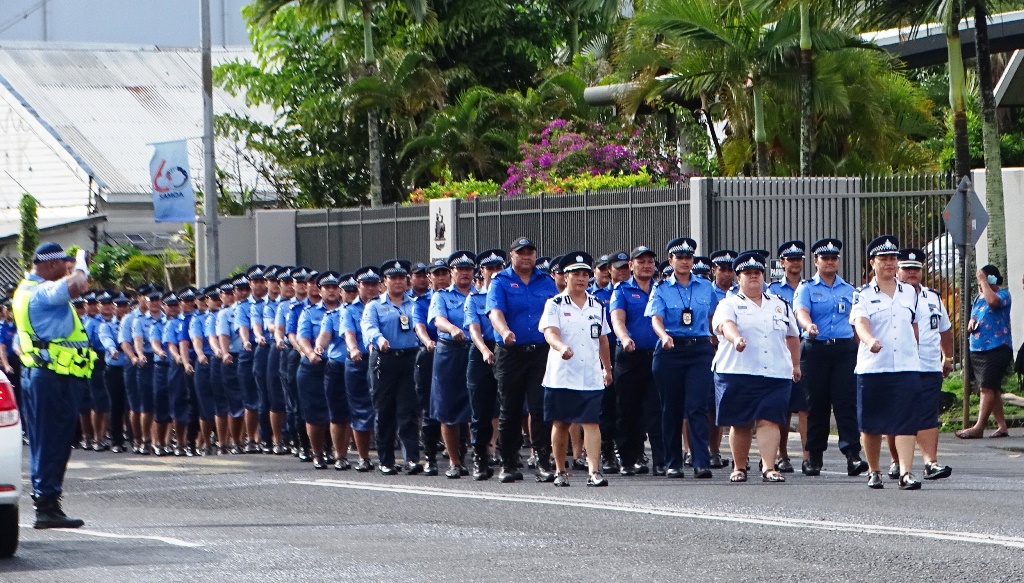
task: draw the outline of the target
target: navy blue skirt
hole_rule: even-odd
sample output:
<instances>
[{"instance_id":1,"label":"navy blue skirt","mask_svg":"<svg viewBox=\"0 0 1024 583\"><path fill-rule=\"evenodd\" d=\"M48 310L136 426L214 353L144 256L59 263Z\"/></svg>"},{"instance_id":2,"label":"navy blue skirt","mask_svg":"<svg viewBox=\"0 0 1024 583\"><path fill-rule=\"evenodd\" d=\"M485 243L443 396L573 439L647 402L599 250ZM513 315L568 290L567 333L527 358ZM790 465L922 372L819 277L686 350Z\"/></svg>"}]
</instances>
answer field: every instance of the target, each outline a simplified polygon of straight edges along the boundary
<instances>
[{"instance_id":1,"label":"navy blue skirt","mask_svg":"<svg viewBox=\"0 0 1024 583\"><path fill-rule=\"evenodd\" d=\"M467 371L469 344L465 342L459 343L450 343L439 341L434 351L429 404L429 418L447 425L466 423L470 422L472 415L467 380Z\"/></svg>"},{"instance_id":2,"label":"navy blue skirt","mask_svg":"<svg viewBox=\"0 0 1024 583\"><path fill-rule=\"evenodd\" d=\"M941 372L921 372L920 377L920 392L917 398L918 404L914 412L918 414L919 424L919 430L932 429L939 427L939 418L943 377Z\"/></svg>"},{"instance_id":3,"label":"navy blue skirt","mask_svg":"<svg viewBox=\"0 0 1024 583\"><path fill-rule=\"evenodd\" d=\"M861 432L870 434L901 435L916 435L922 420L921 405L917 400L921 392L919 372L898 372L894 373L857 374L857 405L858 421Z\"/></svg>"},{"instance_id":4,"label":"navy blue skirt","mask_svg":"<svg viewBox=\"0 0 1024 583\"><path fill-rule=\"evenodd\" d=\"M372 398L370 394L369 376L369 355L364 354L362 360L356 362L346 357L345 366L345 386L351 421L352 430L368 432L373 430L376 416Z\"/></svg>"},{"instance_id":5,"label":"navy blue skirt","mask_svg":"<svg viewBox=\"0 0 1024 583\"><path fill-rule=\"evenodd\" d=\"M544 413L545 421L550 422L557 421L569 423L599 423L600 421L604 390L578 390L559 388L544 387Z\"/></svg>"},{"instance_id":6,"label":"navy blue skirt","mask_svg":"<svg viewBox=\"0 0 1024 583\"><path fill-rule=\"evenodd\" d=\"M787 378L773 378L754 375L723 373L715 373L716 417L716 426L746 426L760 420L768 421L779 424L787 423L790 415L789 405L793 382Z\"/></svg>"},{"instance_id":7,"label":"navy blue skirt","mask_svg":"<svg viewBox=\"0 0 1024 583\"><path fill-rule=\"evenodd\" d=\"M324 387L327 407L331 423L339 424L350 423L350 413L345 384L345 370L343 361L329 360L326 363Z\"/></svg>"},{"instance_id":8,"label":"navy blue skirt","mask_svg":"<svg viewBox=\"0 0 1024 583\"><path fill-rule=\"evenodd\" d=\"M789 405L789 409L790 413L805 412L809 411L808 396L805 382L802 378L799 382L793 383Z\"/></svg>"},{"instance_id":9,"label":"navy blue skirt","mask_svg":"<svg viewBox=\"0 0 1024 583\"><path fill-rule=\"evenodd\" d=\"M325 371L326 367L323 361L316 365L312 365L304 356L300 363L297 373L297 379L298 397L303 417L306 423L316 425L325 425L329 423L329 413L325 388Z\"/></svg>"}]
</instances>

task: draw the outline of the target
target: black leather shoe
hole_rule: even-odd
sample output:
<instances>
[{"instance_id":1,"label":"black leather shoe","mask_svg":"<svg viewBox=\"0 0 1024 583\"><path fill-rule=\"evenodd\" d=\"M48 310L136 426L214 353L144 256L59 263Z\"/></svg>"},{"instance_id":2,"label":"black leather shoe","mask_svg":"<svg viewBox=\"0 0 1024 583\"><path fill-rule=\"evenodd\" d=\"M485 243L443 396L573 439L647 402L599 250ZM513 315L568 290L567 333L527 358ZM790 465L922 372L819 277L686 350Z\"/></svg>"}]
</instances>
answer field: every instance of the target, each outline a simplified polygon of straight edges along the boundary
<instances>
[{"instance_id":1,"label":"black leather shoe","mask_svg":"<svg viewBox=\"0 0 1024 583\"><path fill-rule=\"evenodd\" d=\"M380 465L380 473L385 476L394 476L399 473L395 466L388 466Z\"/></svg>"},{"instance_id":2,"label":"black leather shoe","mask_svg":"<svg viewBox=\"0 0 1024 583\"><path fill-rule=\"evenodd\" d=\"M686 467L692 467L692 455L689 451L684 454L683 465Z\"/></svg>"},{"instance_id":3,"label":"black leather shoe","mask_svg":"<svg viewBox=\"0 0 1024 583\"><path fill-rule=\"evenodd\" d=\"M713 476L712 472L710 468L694 468L694 477L697 479L711 479Z\"/></svg>"},{"instance_id":4,"label":"black leather shoe","mask_svg":"<svg viewBox=\"0 0 1024 583\"><path fill-rule=\"evenodd\" d=\"M637 463L634 467L635 473L638 475L644 475L649 474L650 470L649 466L645 463Z\"/></svg>"},{"instance_id":5,"label":"black leather shoe","mask_svg":"<svg viewBox=\"0 0 1024 583\"><path fill-rule=\"evenodd\" d=\"M553 482L555 487L569 487L570 485L567 472L558 472Z\"/></svg>"},{"instance_id":6,"label":"black leather shoe","mask_svg":"<svg viewBox=\"0 0 1024 583\"><path fill-rule=\"evenodd\" d=\"M728 465L729 461L723 458L719 453L715 453L710 456L709 461L709 467L711 468L718 469L726 467Z\"/></svg>"},{"instance_id":7,"label":"black leather shoe","mask_svg":"<svg viewBox=\"0 0 1024 583\"><path fill-rule=\"evenodd\" d=\"M619 472L621 467L620 463L614 455L607 457L602 455L603 463L601 467L602 472L610 474ZM584 467L579 469L585 469Z\"/></svg>"},{"instance_id":8,"label":"black leather shoe","mask_svg":"<svg viewBox=\"0 0 1024 583\"><path fill-rule=\"evenodd\" d=\"M669 468L666 472L665 477L671 479L680 479L684 478L684 473L682 469L674 468Z\"/></svg>"},{"instance_id":9,"label":"black leather shoe","mask_svg":"<svg viewBox=\"0 0 1024 583\"><path fill-rule=\"evenodd\" d=\"M163 446L159 445L155 445L154 447L153 445L153 454L157 457L162 457L166 454L165 453Z\"/></svg>"},{"instance_id":10,"label":"black leather shoe","mask_svg":"<svg viewBox=\"0 0 1024 583\"><path fill-rule=\"evenodd\" d=\"M929 480L943 479L949 477L952 473L952 468L948 466L941 466L937 463L932 463L930 462L925 465L924 479Z\"/></svg>"},{"instance_id":11,"label":"black leather shoe","mask_svg":"<svg viewBox=\"0 0 1024 583\"><path fill-rule=\"evenodd\" d=\"M586 460L582 457L571 460L571 469L576 470L585 470L588 468L588 464Z\"/></svg>"},{"instance_id":12,"label":"black leather shoe","mask_svg":"<svg viewBox=\"0 0 1024 583\"><path fill-rule=\"evenodd\" d=\"M408 462L405 467L406 471L408 475L416 475L424 472L424 467L417 462Z\"/></svg>"},{"instance_id":13,"label":"black leather shoe","mask_svg":"<svg viewBox=\"0 0 1024 583\"><path fill-rule=\"evenodd\" d=\"M250 441L245 445L244 453L249 454L257 454L261 452L259 446L254 442Z\"/></svg>"},{"instance_id":14,"label":"black leather shoe","mask_svg":"<svg viewBox=\"0 0 1024 583\"><path fill-rule=\"evenodd\" d=\"M632 476L636 475L636 466L627 464L623 464L619 472L619 475L624 476Z\"/></svg>"},{"instance_id":15,"label":"black leather shoe","mask_svg":"<svg viewBox=\"0 0 1024 583\"><path fill-rule=\"evenodd\" d=\"M899 479L899 488L902 490L916 490L921 488L921 482L916 479L913 474L909 473L902 474Z\"/></svg>"},{"instance_id":16,"label":"black leather shoe","mask_svg":"<svg viewBox=\"0 0 1024 583\"><path fill-rule=\"evenodd\" d=\"M787 457L781 457L776 460L776 469L781 473L794 473L794 469L792 465L791 460Z\"/></svg>"},{"instance_id":17,"label":"black leather shoe","mask_svg":"<svg viewBox=\"0 0 1024 583\"><path fill-rule=\"evenodd\" d=\"M436 476L439 474L439 470L436 461L431 459L428 459L423 467L423 474L426 476Z\"/></svg>"},{"instance_id":18,"label":"black leather shoe","mask_svg":"<svg viewBox=\"0 0 1024 583\"><path fill-rule=\"evenodd\" d=\"M461 478L461 472L458 466L452 464L445 473L445 476L449 479L457 479Z\"/></svg>"},{"instance_id":19,"label":"black leather shoe","mask_svg":"<svg viewBox=\"0 0 1024 583\"><path fill-rule=\"evenodd\" d=\"M869 466L865 461L861 460L858 455L848 456L848 465L847 463L848 476L858 476L867 471Z\"/></svg>"},{"instance_id":20,"label":"black leather shoe","mask_svg":"<svg viewBox=\"0 0 1024 583\"><path fill-rule=\"evenodd\" d=\"M875 471L869 473L868 487L872 489L883 489L884 487L882 480L881 471Z\"/></svg>"},{"instance_id":21,"label":"black leather shoe","mask_svg":"<svg viewBox=\"0 0 1024 583\"><path fill-rule=\"evenodd\" d=\"M604 487L608 486L608 480L600 473L596 473L588 477L587 486L590 487Z\"/></svg>"},{"instance_id":22,"label":"black leather shoe","mask_svg":"<svg viewBox=\"0 0 1024 583\"><path fill-rule=\"evenodd\" d=\"M316 456L313 462L312 467L317 470L327 469L329 465L324 457L320 456Z\"/></svg>"},{"instance_id":23,"label":"black leather shoe","mask_svg":"<svg viewBox=\"0 0 1024 583\"><path fill-rule=\"evenodd\" d=\"M486 460L478 457L474 464L474 468L472 476L475 481L484 481L492 477L493 471L489 466Z\"/></svg>"},{"instance_id":24,"label":"black leather shoe","mask_svg":"<svg viewBox=\"0 0 1024 583\"><path fill-rule=\"evenodd\" d=\"M287 455L292 452L282 443L275 443L271 451L272 455Z\"/></svg>"},{"instance_id":25,"label":"black leather shoe","mask_svg":"<svg viewBox=\"0 0 1024 583\"><path fill-rule=\"evenodd\" d=\"M535 480L540 483L549 483L554 481L555 477L555 472L542 468L538 467L535 476Z\"/></svg>"},{"instance_id":26,"label":"black leather shoe","mask_svg":"<svg viewBox=\"0 0 1024 583\"><path fill-rule=\"evenodd\" d=\"M43 500L41 499L36 501L35 505L36 509L36 519L34 525L34 529L65 528L78 528L84 526L83 520L66 516L62 510L59 499L55 499Z\"/></svg>"},{"instance_id":27,"label":"black leather shoe","mask_svg":"<svg viewBox=\"0 0 1024 583\"><path fill-rule=\"evenodd\" d=\"M342 457L337 459L334 465L334 468L339 471L346 471L350 469L351 465L349 461L346 458Z\"/></svg>"},{"instance_id":28,"label":"black leather shoe","mask_svg":"<svg viewBox=\"0 0 1024 583\"><path fill-rule=\"evenodd\" d=\"M536 455L532 455L527 461L527 468L530 469L535 469L537 465L538 458Z\"/></svg>"},{"instance_id":29,"label":"black leather shoe","mask_svg":"<svg viewBox=\"0 0 1024 583\"><path fill-rule=\"evenodd\" d=\"M657 477L661 477L666 476L667 468L663 465L655 465L653 471L653 476ZM647 466L642 466L645 467Z\"/></svg>"},{"instance_id":30,"label":"black leather shoe","mask_svg":"<svg viewBox=\"0 0 1024 583\"><path fill-rule=\"evenodd\" d=\"M515 476L517 472L514 468L503 467L500 472L498 477L499 483L513 483L517 480Z\"/></svg>"},{"instance_id":31,"label":"black leather shoe","mask_svg":"<svg viewBox=\"0 0 1024 583\"><path fill-rule=\"evenodd\" d=\"M900 466L898 461L893 461L890 466L888 470L887 474L889 478L895 480L899 478L900 472Z\"/></svg>"},{"instance_id":32,"label":"black leather shoe","mask_svg":"<svg viewBox=\"0 0 1024 583\"><path fill-rule=\"evenodd\" d=\"M359 462L355 467L356 472L364 473L372 471L374 467L370 460L366 458L362 458Z\"/></svg>"},{"instance_id":33,"label":"black leather shoe","mask_svg":"<svg viewBox=\"0 0 1024 583\"><path fill-rule=\"evenodd\" d=\"M307 462L312 461L313 456L310 450L305 448L301 448L299 453L298 458L300 462ZM236 447L232 450L237 450L238 448Z\"/></svg>"},{"instance_id":34,"label":"black leather shoe","mask_svg":"<svg viewBox=\"0 0 1024 583\"><path fill-rule=\"evenodd\" d=\"M812 453L811 458L803 460L802 467L802 473L807 476L819 476L822 469L822 462L820 456L815 457Z\"/></svg>"}]
</instances>

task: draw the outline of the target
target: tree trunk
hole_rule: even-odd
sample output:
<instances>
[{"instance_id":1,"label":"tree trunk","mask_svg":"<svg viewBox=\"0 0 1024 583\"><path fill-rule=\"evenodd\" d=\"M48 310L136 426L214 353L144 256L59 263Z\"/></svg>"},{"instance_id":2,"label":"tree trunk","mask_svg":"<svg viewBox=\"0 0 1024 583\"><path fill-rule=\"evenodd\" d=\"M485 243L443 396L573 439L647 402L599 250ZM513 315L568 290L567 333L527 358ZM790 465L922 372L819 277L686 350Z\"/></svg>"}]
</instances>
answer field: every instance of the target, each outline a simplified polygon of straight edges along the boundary
<instances>
[{"instance_id":1,"label":"tree trunk","mask_svg":"<svg viewBox=\"0 0 1024 583\"><path fill-rule=\"evenodd\" d=\"M966 85L960 38L956 27L958 20L947 29L947 43L950 86L950 103L953 114L953 120L955 167L957 181L970 174L970 160L966 112Z\"/></svg>"},{"instance_id":2,"label":"tree trunk","mask_svg":"<svg viewBox=\"0 0 1024 583\"><path fill-rule=\"evenodd\" d=\"M382 190L381 153L379 130L379 112L374 108L368 112L368 138L370 181L370 191L369 195L371 207L383 207ZM372 33L372 3L368 0L363 0L361 5L364 30L364 64L367 69L367 75L375 75L375 58Z\"/></svg>"},{"instance_id":3,"label":"tree trunk","mask_svg":"<svg viewBox=\"0 0 1024 583\"><path fill-rule=\"evenodd\" d=\"M807 178L813 174L813 148L812 141L814 117L813 92L813 57L810 33L810 20L808 4L805 0L800 6L801 25L799 74L800 76L800 175Z\"/></svg>"},{"instance_id":4,"label":"tree trunk","mask_svg":"<svg viewBox=\"0 0 1024 583\"><path fill-rule=\"evenodd\" d=\"M762 93L756 81L755 80L753 90L754 124L754 139L756 146L756 161L757 173L759 177L764 177L768 175L768 156L767 137L764 123L763 100Z\"/></svg>"},{"instance_id":5,"label":"tree trunk","mask_svg":"<svg viewBox=\"0 0 1024 583\"><path fill-rule=\"evenodd\" d=\"M975 6L975 24L977 55L977 72L979 81L986 177L986 205L990 218L987 230L988 256L988 263L997 266L1002 273L1007 273L1004 206L1000 142L993 88L994 81L991 66L991 59L987 25L987 11L985 2L978 2Z\"/></svg>"},{"instance_id":6,"label":"tree trunk","mask_svg":"<svg viewBox=\"0 0 1024 583\"><path fill-rule=\"evenodd\" d=\"M570 53L568 57L568 64L571 66L580 50L580 39L579 14L573 13L570 17L571 31L570 29L569 49Z\"/></svg>"}]
</instances>

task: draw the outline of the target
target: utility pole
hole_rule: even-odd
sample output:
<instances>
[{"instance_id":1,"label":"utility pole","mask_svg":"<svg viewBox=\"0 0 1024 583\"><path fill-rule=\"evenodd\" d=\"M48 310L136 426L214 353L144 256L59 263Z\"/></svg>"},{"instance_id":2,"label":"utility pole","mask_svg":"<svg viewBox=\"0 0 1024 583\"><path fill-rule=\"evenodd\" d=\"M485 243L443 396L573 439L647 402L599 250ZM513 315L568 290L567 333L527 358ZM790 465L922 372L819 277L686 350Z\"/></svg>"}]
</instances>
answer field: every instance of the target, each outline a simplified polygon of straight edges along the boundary
<instances>
[{"instance_id":1,"label":"utility pole","mask_svg":"<svg viewBox=\"0 0 1024 583\"><path fill-rule=\"evenodd\" d=\"M201 71L203 90L203 107L204 129L203 133L204 177L203 187L204 197L205 232L205 272L202 276L202 284L209 285L217 280L220 272L217 196L215 177L212 70L210 0L201 0L201 46L202 60Z\"/></svg>"}]
</instances>

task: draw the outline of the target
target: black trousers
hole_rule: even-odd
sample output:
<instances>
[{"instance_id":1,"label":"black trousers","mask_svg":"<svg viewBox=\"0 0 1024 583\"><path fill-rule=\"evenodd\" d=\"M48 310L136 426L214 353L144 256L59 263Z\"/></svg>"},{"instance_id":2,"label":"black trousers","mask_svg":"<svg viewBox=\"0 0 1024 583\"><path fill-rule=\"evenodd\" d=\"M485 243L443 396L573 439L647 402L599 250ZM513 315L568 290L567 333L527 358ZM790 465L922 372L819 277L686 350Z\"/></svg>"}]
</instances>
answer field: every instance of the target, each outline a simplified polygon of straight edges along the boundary
<instances>
[{"instance_id":1,"label":"black trousers","mask_svg":"<svg viewBox=\"0 0 1024 583\"><path fill-rule=\"evenodd\" d=\"M382 466L395 466L394 446L397 433L404 447L406 462L419 463L419 449L417 409L418 402L414 385L414 374L416 355L415 349L382 352L375 350L371 353L374 381L370 388L376 413L375 430L379 461Z\"/></svg>"},{"instance_id":2,"label":"black trousers","mask_svg":"<svg viewBox=\"0 0 1024 583\"><path fill-rule=\"evenodd\" d=\"M414 377L415 389L418 400L418 411L422 418L421 433L422 447L424 454L428 459L436 456L438 442L441 438L440 422L430 417L430 404L434 355L433 351L428 351L424 348L420 348L416 355Z\"/></svg>"},{"instance_id":3,"label":"black trousers","mask_svg":"<svg viewBox=\"0 0 1024 583\"><path fill-rule=\"evenodd\" d=\"M636 464L643 456L645 439L649 436L652 452L652 462L656 465L664 465L664 451L661 422L661 405L652 370L653 350L635 350L629 353L617 346L615 360L614 371L617 400L618 429L621 440L619 447L622 464L626 466Z\"/></svg>"},{"instance_id":4,"label":"black trousers","mask_svg":"<svg viewBox=\"0 0 1024 583\"><path fill-rule=\"evenodd\" d=\"M126 407L126 394L124 382L124 366L107 366L103 369L103 381L110 398L111 404L109 426L112 446L122 446L125 438L125 431L124 422Z\"/></svg>"},{"instance_id":5,"label":"black trousers","mask_svg":"<svg viewBox=\"0 0 1024 583\"><path fill-rule=\"evenodd\" d=\"M498 430L503 463L513 468L522 445L522 427L523 403L525 398L530 416L531 440L535 451L541 460L547 460L551 447L550 439L551 424L545 421L544 414L542 381L545 371L549 348L546 343L532 345L507 347L498 345L495 351L496 359L494 367L500 407Z\"/></svg>"},{"instance_id":6,"label":"black trousers","mask_svg":"<svg viewBox=\"0 0 1024 583\"><path fill-rule=\"evenodd\" d=\"M808 392L808 412L807 451L819 454L827 449L832 415L835 416L839 437L839 449L847 456L859 454L861 450L857 412L856 378L854 372L857 356L857 341L851 338L837 341L833 344L805 340L802 344L801 359L801 368Z\"/></svg>"},{"instance_id":7,"label":"black trousers","mask_svg":"<svg viewBox=\"0 0 1024 583\"><path fill-rule=\"evenodd\" d=\"M473 345L469 351L467 370L467 387L469 392L472 415L470 427L471 435L471 442L474 452L478 458L483 459L487 458L489 445L493 435L492 421L494 417L497 400L497 381L494 375L494 367L484 362L482 353Z\"/></svg>"},{"instance_id":8,"label":"black trousers","mask_svg":"<svg viewBox=\"0 0 1024 583\"><path fill-rule=\"evenodd\" d=\"M613 461L616 445L621 446L621 437L618 432L617 421L617 387L614 382L605 387L602 394L602 404L599 422L601 437L601 447L606 463ZM615 347L615 339L614 335L608 335L609 341L611 347ZM613 375L616 350L612 348Z\"/></svg>"}]
</instances>

